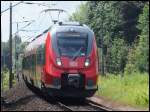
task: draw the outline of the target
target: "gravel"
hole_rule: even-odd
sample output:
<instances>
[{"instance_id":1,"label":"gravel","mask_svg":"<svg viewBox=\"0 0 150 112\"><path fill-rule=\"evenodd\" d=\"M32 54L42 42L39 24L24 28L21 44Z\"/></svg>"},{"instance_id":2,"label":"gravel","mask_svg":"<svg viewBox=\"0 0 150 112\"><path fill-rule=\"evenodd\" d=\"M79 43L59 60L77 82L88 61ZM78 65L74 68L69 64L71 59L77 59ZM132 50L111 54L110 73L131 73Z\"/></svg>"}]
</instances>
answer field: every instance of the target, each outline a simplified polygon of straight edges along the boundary
<instances>
[{"instance_id":1,"label":"gravel","mask_svg":"<svg viewBox=\"0 0 150 112\"><path fill-rule=\"evenodd\" d=\"M6 103L1 103L1 111L64 111L65 109L56 103L52 100L43 100L45 99L41 97L40 98L38 94L36 94L29 89L25 84L23 80L20 80L13 88L8 90L3 93L2 92L2 97L3 97ZM91 107L91 106L85 104L84 101L80 100L82 101L73 102L72 98L71 100L70 98L68 103L67 99L63 99L64 103L64 104L68 106L74 110L79 111L100 111L100 109L96 109ZM45 98L50 99L50 97L45 97Z\"/></svg>"},{"instance_id":2,"label":"gravel","mask_svg":"<svg viewBox=\"0 0 150 112\"><path fill-rule=\"evenodd\" d=\"M54 104L49 103L46 101L40 98L30 90L27 87L23 81L22 81L18 83L11 89L2 93L2 97L4 97L5 101L8 104L1 104L1 111L40 111L38 110L43 111L60 111L64 110L60 107Z\"/></svg>"},{"instance_id":3,"label":"gravel","mask_svg":"<svg viewBox=\"0 0 150 112\"><path fill-rule=\"evenodd\" d=\"M93 107L94 106L89 105L86 101L86 100L73 99L69 99L65 100L62 99L58 101L62 102L61 103L67 106L73 110L78 111L102 111L102 109Z\"/></svg>"}]
</instances>

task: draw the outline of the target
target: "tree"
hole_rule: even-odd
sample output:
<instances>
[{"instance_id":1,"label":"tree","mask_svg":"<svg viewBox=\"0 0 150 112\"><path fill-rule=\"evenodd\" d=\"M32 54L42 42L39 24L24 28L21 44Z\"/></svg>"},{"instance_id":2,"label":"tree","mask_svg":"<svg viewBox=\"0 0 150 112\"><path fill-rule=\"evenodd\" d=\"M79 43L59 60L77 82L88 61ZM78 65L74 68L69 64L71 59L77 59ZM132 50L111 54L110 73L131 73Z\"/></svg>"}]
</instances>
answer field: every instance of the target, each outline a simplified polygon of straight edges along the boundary
<instances>
[{"instance_id":1,"label":"tree","mask_svg":"<svg viewBox=\"0 0 150 112\"><path fill-rule=\"evenodd\" d=\"M136 45L135 41L145 41L145 36L138 36L143 28L148 29L144 27L140 28L136 27L139 21L138 18L139 14L141 13L144 6L147 2L143 1L92 1L88 1L84 7L83 9L83 5L81 9L81 7L74 13L73 14L71 18L73 20L79 21L83 23L86 23L95 33L97 45L101 46L102 44L102 48L104 45L107 50L105 53L104 58L107 65L107 69L111 72L118 72L123 71L127 62L127 54L129 59L134 56L127 53L133 51L131 52L135 53L136 52L132 49L135 49ZM142 59L141 57L141 62L143 63L147 60L147 56L145 59L144 57L148 55L146 53ZM141 64L141 68L146 65L139 63L137 63L137 65ZM114 69L109 66L115 66L115 68ZM144 42L138 42L142 44ZM141 49L141 47L140 47L136 49ZM143 45L139 45L137 46L142 46ZM116 53L114 55L113 51L114 52ZM143 26L146 26L143 24L142 22ZM150 24L148 23L147 23L145 24ZM130 50L127 49L130 48ZM140 53L139 50L138 53ZM143 37L144 39L141 38ZM133 45L134 47L131 46Z\"/></svg>"},{"instance_id":2,"label":"tree","mask_svg":"<svg viewBox=\"0 0 150 112\"><path fill-rule=\"evenodd\" d=\"M119 5L122 17L122 24L118 26L118 31L121 31L122 33L122 37L124 37L124 39L130 46L135 40L136 38L137 40L137 36L140 32L139 33L139 29L136 28L136 26L138 22L138 17L140 13L141 13L144 6L144 3L146 2L140 1L121 1L123 2L119 2Z\"/></svg>"},{"instance_id":3,"label":"tree","mask_svg":"<svg viewBox=\"0 0 150 112\"><path fill-rule=\"evenodd\" d=\"M132 70L136 71L138 70L142 72L149 72L149 6L148 4L144 4L146 5L144 6L142 14L140 14L138 22L140 23L137 26L137 27L141 32L140 36L139 34L139 38L138 42L137 42L132 50L132 52L129 52L128 58L128 62L126 66L126 70L128 70L127 72L131 73L131 71L127 69L132 67Z\"/></svg>"},{"instance_id":4,"label":"tree","mask_svg":"<svg viewBox=\"0 0 150 112\"><path fill-rule=\"evenodd\" d=\"M2 42L2 46L1 44L2 48L2 53L1 57L2 61L1 60L2 66L2 68L5 67L9 68L9 58L10 60L9 55L10 57L9 52L9 43L7 42Z\"/></svg>"},{"instance_id":5,"label":"tree","mask_svg":"<svg viewBox=\"0 0 150 112\"><path fill-rule=\"evenodd\" d=\"M117 38L113 40L112 49L111 47L110 53L110 57L109 64L108 68L109 72L114 73L123 72L124 68L125 67L127 58L128 50L127 44L125 43L124 39Z\"/></svg>"},{"instance_id":6,"label":"tree","mask_svg":"<svg viewBox=\"0 0 150 112\"><path fill-rule=\"evenodd\" d=\"M87 3L84 4L83 2L76 11L77 12L73 13L71 17L69 17L69 20L72 21L77 21L83 24L85 24L87 20L87 16L88 12L87 13L88 10Z\"/></svg>"}]
</instances>

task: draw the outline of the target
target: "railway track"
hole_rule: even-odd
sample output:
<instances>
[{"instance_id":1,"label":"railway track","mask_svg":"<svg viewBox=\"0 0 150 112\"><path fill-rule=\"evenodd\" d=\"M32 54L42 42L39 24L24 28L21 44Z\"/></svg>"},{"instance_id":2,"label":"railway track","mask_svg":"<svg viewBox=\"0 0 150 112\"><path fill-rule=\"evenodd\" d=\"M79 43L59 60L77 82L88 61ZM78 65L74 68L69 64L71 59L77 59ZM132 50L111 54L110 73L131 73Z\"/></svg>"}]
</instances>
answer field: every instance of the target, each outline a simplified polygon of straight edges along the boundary
<instances>
[{"instance_id":1,"label":"railway track","mask_svg":"<svg viewBox=\"0 0 150 112\"><path fill-rule=\"evenodd\" d=\"M41 98L49 103L52 103L57 105L62 108L64 109L62 110L69 111L111 111L111 109L109 109L101 105L95 103L87 99L76 99L72 98L68 99L64 98L54 98L48 95L49 94L43 94L39 92L41 91L36 88L28 84L27 84L29 88L30 89Z\"/></svg>"},{"instance_id":2,"label":"railway track","mask_svg":"<svg viewBox=\"0 0 150 112\"><path fill-rule=\"evenodd\" d=\"M77 101L70 103L71 102L67 103L69 102L59 100L57 103L63 108L66 110L73 111L112 111L112 109L110 109L101 105L95 103L89 100L85 99L85 100L81 102L82 101Z\"/></svg>"},{"instance_id":3,"label":"railway track","mask_svg":"<svg viewBox=\"0 0 150 112\"><path fill-rule=\"evenodd\" d=\"M38 89L34 87L27 84L27 88L24 83L22 81L13 88L8 91L5 92L1 97L1 103L2 109L0 110L9 111L17 110L18 111L23 110L28 111L26 110L37 111L117 111L115 110L96 103L92 98L88 98L83 100L79 99L55 98L49 96L43 93ZM125 110L127 109L123 109L121 110ZM130 110L129 108L128 110ZM133 110L132 108L131 110Z\"/></svg>"},{"instance_id":4,"label":"railway track","mask_svg":"<svg viewBox=\"0 0 150 112\"><path fill-rule=\"evenodd\" d=\"M96 103L88 99L86 99L87 103L92 106L96 108L99 108L104 111L113 111L113 109L106 107L102 105Z\"/></svg>"},{"instance_id":5,"label":"railway track","mask_svg":"<svg viewBox=\"0 0 150 112\"><path fill-rule=\"evenodd\" d=\"M32 94L28 96L23 97L22 99L18 99L17 101L12 101L8 103L5 104L6 107L12 107L14 104L16 108L16 105L20 105L17 103L21 102L22 105L23 103L24 102L29 99L28 97L34 96L31 98L38 97L42 100L48 102L46 103L54 105L56 106L62 109L62 110L69 111L110 111L110 109L108 109L93 102L87 99L74 99L55 98L52 97L47 94L42 93L41 90L38 89L34 87L28 83L26 83L28 88L35 94Z\"/></svg>"},{"instance_id":6,"label":"railway track","mask_svg":"<svg viewBox=\"0 0 150 112\"><path fill-rule=\"evenodd\" d=\"M68 111L75 111L75 110L66 105L61 102L57 102L59 106L63 108Z\"/></svg>"}]
</instances>

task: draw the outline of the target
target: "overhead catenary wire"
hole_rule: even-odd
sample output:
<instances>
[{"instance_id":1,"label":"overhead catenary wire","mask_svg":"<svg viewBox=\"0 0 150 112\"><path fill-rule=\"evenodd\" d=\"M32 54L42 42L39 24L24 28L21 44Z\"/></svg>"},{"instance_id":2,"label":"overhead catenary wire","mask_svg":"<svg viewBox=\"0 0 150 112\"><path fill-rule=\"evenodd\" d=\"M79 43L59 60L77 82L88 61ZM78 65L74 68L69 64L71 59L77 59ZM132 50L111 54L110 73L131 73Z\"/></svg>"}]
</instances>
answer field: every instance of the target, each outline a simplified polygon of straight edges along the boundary
<instances>
[{"instance_id":1,"label":"overhead catenary wire","mask_svg":"<svg viewBox=\"0 0 150 112\"><path fill-rule=\"evenodd\" d=\"M20 2L12 6L13 7L21 3L28 4L36 4L40 6L41 4L41 6L45 6L49 7L50 5L47 5L42 3L38 3L26 2ZM59 19L60 12L66 12L67 13L65 10L61 9L45 9L44 11L46 12L50 10L53 11L57 10L58 12L59 10L58 19ZM45 30L40 34L35 37L36 38L42 35L47 32L50 28L49 26L49 28ZM28 23L27 25L21 28L22 29L26 27L30 25L32 23ZM3 11L2 12L2 13L8 10L9 10L9 8ZM53 4L51 5L56 5L57 4ZM40 12L40 14L39 17L41 14ZM19 23L19 22L18 21L18 23ZM20 31L20 30L19 29L19 31ZM22 30L22 31L23 31L24 30ZM17 32L18 32L18 31L17 30Z\"/></svg>"},{"instance_id":2,"label":"overhead catenary wire","mask_svg":"<svg viewBox=\"0 0 150 112\"><path fill-rule=\"evenodd\" d=\"M26 2L22 2L25 4L35 4L40 6L44 6L49 7L51 5L48 4L42 3L38 3ZM52 5L56 5L57 4L52 4Z\"/></svg>"},{"instance_id":3,"label":"overhead catenary wire","mask_svg":"<svg viewBox=\"0 0 150 112\"><path fill-rule=\"evenodd\" d=\"M12 6L12 8L20 4L21 3L23 3L23 1L20 2ZM11 8L8 8L4 10L0 13L2 14Z\"/></svg>"},{"instance_id":4,"label":"overhead catenary wire","mask_svg":"<svg viewBox=\"0 0 150 112\"><path fill-rule=\"evenodd\" d=\"M70 15L66 10L62 9L54 9L48 8L50 9L45 9L42 11L41 12L41 13L45 12L45 13L49 11L58 11L59 12L58 17L59 19L60 12L65 12L68 16L69 18L70 16Z\"/></svg>"},{"instance_id":5,"label":"overhead catenary wire","mask_svg":"<svg viewBox=\"0 0 150 112\"><path fill-rule=\"evenodd\" d=\"M29 22L29 23L18 30L13 34L11 35L13 35L19 32L19 31L23 31L24 27L25 28L34 22L35 20L30 21L32 22L28 21L22 21L25 22ZM18 22L13 22L16 23ZM21 21L20 23L22 23Z\"/></svg>"},{"instance_id":6,"label":"overhead catenary wire","mask_svg":"<svg viewBox=\"0 0 150 112\"><path fill-rule=\"evenodd\" d=\"M45 10L41 11L41 14L43 12L54 11L58 11L59 12L58 17L59 20L59 16L60 12L68 12L62 9L43 9ZM37 38L48 32L49 30L52 26L51 26L45 30L40 34L35 37L31 42L35 40ZM52 15L51 18L52 20ZM54 22L56 21L52 21ZM55 24L56 23L54 23L54 24Z\"/></svg>"},{"instance_id":7,"label":"overhead catenary wire","mask_svg":"<svg viewBox=\"0 0 150 112\"><path fill-rule=\"evenodd\" d=\"M25 4L35 4L44 6L46 5L44 5L40 3L36 3L26 2L22 2ZM37 18L38 20L41 15L41 12ZM37 35L39 36L35 36L38 37L42 34ZM30 23L28 24L27 25L27 26L31 24ZM48 6L47 4L47 8L48 7L51 5ZM43 21L39 22L41 23ZM56 4L51 4L54 5ZM44 17L43 18L44 20ZM25 27L26 27L26 26L25 25ZM23 26L23 28L24 28L24 27ZM19 29L19 31L20 31L20 30ZM39 25L40 25L40 24L39 24Z\"/></svg>"},{"instance_id":8,"label":"overhead catenary wire","mask_svg":"<svg viewBox=\"0 0 150 112\"><path fill-rule=\"evenodd\" d=\"M22 3L25 4L29 4L27 5L31 4L35 4L41 6L39 5L49 7L49 5L42 3L38 3L26 2L22 1L20 2L19 2L16 4L12 6L12 8ZM8 8L4 10L0 13L2 14L10 9L11 8ZM54 3L53 5L55 5Z\"/></svg>"}]
</instances>

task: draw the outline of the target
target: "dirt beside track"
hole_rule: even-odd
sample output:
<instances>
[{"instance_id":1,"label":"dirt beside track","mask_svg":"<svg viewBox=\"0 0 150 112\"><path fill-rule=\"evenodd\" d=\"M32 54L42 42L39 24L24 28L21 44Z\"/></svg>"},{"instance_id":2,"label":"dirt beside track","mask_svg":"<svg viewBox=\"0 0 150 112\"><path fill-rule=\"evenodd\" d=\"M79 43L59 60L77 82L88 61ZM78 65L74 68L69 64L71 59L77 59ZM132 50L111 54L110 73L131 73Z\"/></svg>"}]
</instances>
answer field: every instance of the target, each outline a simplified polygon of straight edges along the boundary
<instances>
[{"instance_id":1,"label":"dirt beside track","mask_svg":"<svg viewBox=\"0 0 150 112\"><path fill-rule=\"evenodd\" d=\"M2 103L1 101L1 111L25 111L23 110L28 111L40 111L38 110L43 111L62 111L62 108L58 107L58 106L47 102L40 98L30 90L28 88L23 81L18 82L12 89L11 89L2 93L2 97L4 98L5 103Z\"/></svg>"}]
</instances>

